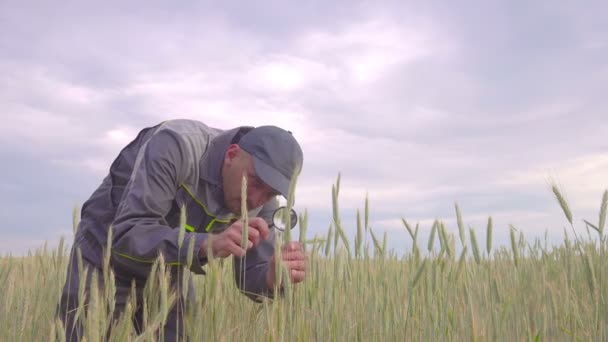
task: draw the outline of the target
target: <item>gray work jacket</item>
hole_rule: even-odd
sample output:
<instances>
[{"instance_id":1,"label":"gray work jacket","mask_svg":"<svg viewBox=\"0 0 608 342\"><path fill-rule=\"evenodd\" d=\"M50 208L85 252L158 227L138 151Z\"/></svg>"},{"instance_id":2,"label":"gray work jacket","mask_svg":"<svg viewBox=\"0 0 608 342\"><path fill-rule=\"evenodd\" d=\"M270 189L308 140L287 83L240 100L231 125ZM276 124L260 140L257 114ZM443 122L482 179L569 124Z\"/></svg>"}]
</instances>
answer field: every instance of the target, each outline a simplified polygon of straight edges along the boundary
<instances>
[{"instance_id":1,"label":"gray work jacket","mask_svg":"<svg viewBox=\"0 0 608 342\"><path fill-rule=\"evenodd\" d=\"M185 267L190 239L195 239L194 256L190 270L201 275L207 258L198 258L202 242L211 234L223 231L237 218L225 208L222 188L221 167L226 149L239 128L225 131L210 127L198 121L186 120L170 120L141 131L136 138L123 149L111 165L109 173L99 187L83 205L75 246L79 246L85 259L101 268L109 228L113 227L111 263L117 279L129 283L134 279L139 288L144 285L156 257L162 252L165 262L174 268ZM271 228L269 237L247 252L244 258L234 257L234 273L237 286L253 300L259 295L271 297L265 278L274 249L275 231ZM278 201L274 199L261 207L251 210L247 215L262 217L270 224L272 214L278 206ZM182 205L186 210L186 232L182 247L178 248L180 216ZM243 266L245 270L244 288L240 286Z\"/></svg>"}]
</instances>

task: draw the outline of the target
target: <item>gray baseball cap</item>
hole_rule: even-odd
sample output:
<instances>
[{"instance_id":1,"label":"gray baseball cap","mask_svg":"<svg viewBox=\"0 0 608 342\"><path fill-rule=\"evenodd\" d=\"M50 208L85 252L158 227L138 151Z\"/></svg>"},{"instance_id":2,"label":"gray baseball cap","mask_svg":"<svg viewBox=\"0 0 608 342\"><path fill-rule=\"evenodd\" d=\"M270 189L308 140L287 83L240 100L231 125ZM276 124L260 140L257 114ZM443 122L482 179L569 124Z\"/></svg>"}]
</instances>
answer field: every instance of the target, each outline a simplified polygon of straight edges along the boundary
<instances>
[{"instance_id":1,"label":"gray baseball cap","mask_svg":"<svg viewBox=\"0 0 608 342\"><path fill-rule=\"evenodd\" d=\"M303 161L303 151L291 132L275 126L260 126L254 128L242 136L238 144L242 149L249 153L253 157L255 170L258 176L262 181L287 198L289 193L289 185L293 176L297 175L301 172Z\"/></svg>"}]
</instances>

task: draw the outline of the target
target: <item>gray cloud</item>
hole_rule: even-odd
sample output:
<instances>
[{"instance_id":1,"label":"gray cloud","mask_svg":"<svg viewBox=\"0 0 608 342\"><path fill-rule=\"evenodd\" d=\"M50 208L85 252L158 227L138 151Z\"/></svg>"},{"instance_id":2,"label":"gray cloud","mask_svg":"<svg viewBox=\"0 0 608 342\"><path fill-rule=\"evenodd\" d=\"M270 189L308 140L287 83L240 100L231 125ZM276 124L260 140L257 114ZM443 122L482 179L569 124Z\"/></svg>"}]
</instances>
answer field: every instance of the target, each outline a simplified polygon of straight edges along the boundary
<instances>
[{"instance_id":1,"label":"gray cloud","mask_svg":"<svg viewBox=\"0 0 608 342\"><path fill-rule=\"evenodd\" d=\"M547 176L556 174L571 196L580 215L591 218L605 187L607 106L604 89L608 83L606 4L600 2L587 6L566 2L506 4L467 2L452 6L437 2L410 4L400 2L264 3L222 2L222 6L198 1L176 4L117 2L109 6L88 6L78 2L56 4L7 1L0 3L0 51L0 100L3 123L0 127L1 160L5 166L1 171L3 236L18 242L42 236L51 240L71 229L71 206L85 200L104 175L116 152L142 128L173 117L195 118L220 127L269 122L290 127L302 142L306 163L298 191L299 205L310 208L312 233L324 233L331 216L331 186L339 172L343 173L342 208L351 234L356 208L361 208L368 192L374 207L374 227L389 231L396 247L407 244L397 220L402 217L427 223L435 217L453 218L453 202L458 201L476 227L483 227L487 215L494 215L501 228L513 222L534 235L548 227L560 227L564 223L547 187ZM24 250L16 243L1 250ZM561 235L562 229L552 230L553 238Z\"/></svg>"}]
</instances>

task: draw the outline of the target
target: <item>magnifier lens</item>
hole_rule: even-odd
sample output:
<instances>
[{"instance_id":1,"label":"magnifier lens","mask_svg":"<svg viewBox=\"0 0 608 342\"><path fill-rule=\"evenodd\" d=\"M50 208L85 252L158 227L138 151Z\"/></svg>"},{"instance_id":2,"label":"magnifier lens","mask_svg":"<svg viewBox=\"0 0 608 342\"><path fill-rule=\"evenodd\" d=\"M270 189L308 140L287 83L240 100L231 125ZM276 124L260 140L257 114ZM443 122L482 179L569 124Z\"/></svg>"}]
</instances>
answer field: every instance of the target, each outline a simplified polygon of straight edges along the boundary
<instances>
[{"instance_id":1,"label":"magnifier lens","mask_svg":"<svg viewBox=\"0 0 608 342\"><path fill-rule=\"evenodd\" d=\"M273 226L282 231L286 229L290 229L294 228L297 223L297 213L292 208L289 217L289 222L285 222L285 213L287 209L286 207L281 207L276 209L273 215Z\"/></svg>"}]
</instances>

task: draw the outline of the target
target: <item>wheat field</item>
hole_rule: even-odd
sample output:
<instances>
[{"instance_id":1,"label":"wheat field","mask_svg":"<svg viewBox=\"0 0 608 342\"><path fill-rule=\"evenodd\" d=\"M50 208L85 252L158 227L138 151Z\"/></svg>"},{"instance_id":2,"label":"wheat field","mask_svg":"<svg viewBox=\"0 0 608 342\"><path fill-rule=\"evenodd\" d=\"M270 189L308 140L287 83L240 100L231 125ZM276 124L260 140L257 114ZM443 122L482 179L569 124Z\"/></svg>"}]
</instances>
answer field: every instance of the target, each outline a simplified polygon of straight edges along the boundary
<instances>
[{"instance_id":1,"label":"wheat field","mask_svg":"<svg viewBox=\"0 0 608 342\"><path fill-rule=\"evenodd\" d=\"M334 215L326 236L306 237L307 213L300 217L299 236L282 235L283 241L298 240L305 244L309 258L309 271L306 281L293 287L287 286L280 299L256 303L239 293L233 278L231 260L211 260L206 267L207 276L193 276L196 302L191 305L185 317L183 336L191 341L550 341L605 341L607 336L607 291L604 282L607 275L605 222L608 191L603 194L597 223L585 222L598 235L592 238L566 234L562 245L550 249L538 239L530 243L514 226L510 228L510 247L492 248L492 218L488 219L484 241L477 241L475 231L464 227L459 207L455 206L458 234L450 234L443 221L435 220L428 241L418 241L419 226L403 220L404 230L412 237L413 251L400 256L387 249L387 237L379 235L369 226L368 200L357 216L357 226L347 228L356 232L354 241L350 241L341 222L339 206L340 177L332 189ZM25 257L0 257L0 341L64 341L65 329L54 315L65 277L68 253L63 241L54 249L42 247ZM162 322L175 298L166 288L167 268L160 257L146 292L146 321L142 335L136 334L129 319L110 321L113 305L111 289L92 294L91 306L79 308L80 318L86 325L86 341L156 341L162 336ZM559 189L553 186L556 202L563 210L566 223L574 228L572 214ZM107 268L102 276L111 278L113 273Z\"/></svg>"}]
</instances>

